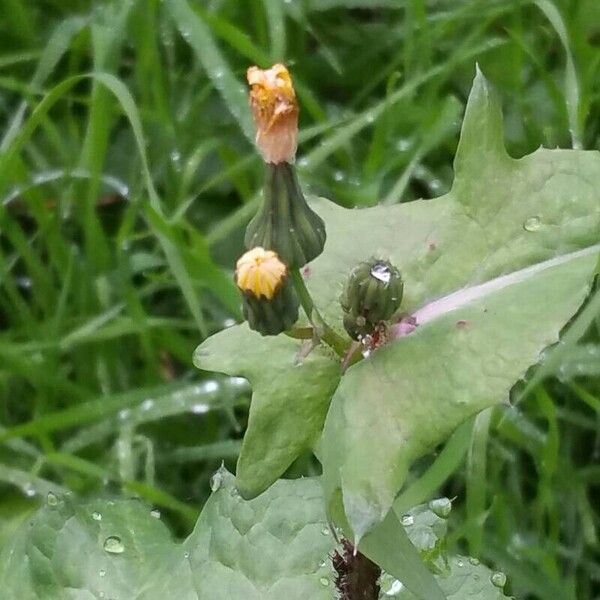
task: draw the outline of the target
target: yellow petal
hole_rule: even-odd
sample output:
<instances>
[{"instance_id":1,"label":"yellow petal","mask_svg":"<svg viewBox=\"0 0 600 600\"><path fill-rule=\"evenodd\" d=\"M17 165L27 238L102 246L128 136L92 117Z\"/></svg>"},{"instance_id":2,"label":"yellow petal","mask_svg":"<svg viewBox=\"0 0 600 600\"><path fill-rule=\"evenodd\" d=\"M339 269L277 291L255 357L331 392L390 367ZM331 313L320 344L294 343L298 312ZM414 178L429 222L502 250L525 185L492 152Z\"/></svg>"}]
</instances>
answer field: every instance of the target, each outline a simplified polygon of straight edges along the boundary
<instances>
[{"instance_id":1,"label":"yellow petal","mask_svg":"<svg viewBox=\"0 0 600 600\"><path fill-rule=\"evenodd\" d=\"M236 267L236 282L238 286L242 291L251 293L257 297L263 296L267 299L272 299L287 273L287 269L285 265L279 258L275 252L261 248L263 247L257 247L245 253L237 262Z\"/></svg>"}]
</instances>

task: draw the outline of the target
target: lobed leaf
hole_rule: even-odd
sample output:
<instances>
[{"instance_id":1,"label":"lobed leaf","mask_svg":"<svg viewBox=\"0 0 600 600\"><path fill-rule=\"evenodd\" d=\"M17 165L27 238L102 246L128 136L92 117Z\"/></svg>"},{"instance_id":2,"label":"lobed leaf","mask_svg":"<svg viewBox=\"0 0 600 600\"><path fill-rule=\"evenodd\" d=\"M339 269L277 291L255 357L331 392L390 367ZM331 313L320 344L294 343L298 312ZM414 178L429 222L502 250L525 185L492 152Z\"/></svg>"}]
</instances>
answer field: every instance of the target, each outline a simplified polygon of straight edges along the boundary
<instances>
[{"instance_id":1,"label":"lobed leaf","mask_svg":"<svg viewBox=\"0 0 600 600\"><path fill-rule=\"evenodd\" d=\"M511 388L539 358L545 348L558 341L560 331L586 299L600 246L600 196L593 182L600 178L600 156L597 152L542 150L518 160L510 158L503 147L501 107L479 71L470 95L455 163L456 178L451 193L430 201L418 201L394 207L378 207L357 212L323 204L320 213L327 225L328 241L325 251L312 266L309 286L326 319L340 325L338 290L352 266L374 254L391 259L402 271L405 282L404 310L415 316L419 325L413 333L388 344L348 370L334 395L324 429L320 457L323 463L327 503L331 503L341 489L346 514L357 539L384 519L413 461L444 441L459 424L490 405L508 401Z\"/></svg>"},{"instance_id":2,"label":"lobed leaf","mask_svg":"<svg viewBox=\"0 0 600 600\"><path fill-rule=\"evenodd\" d=\"M301 343L285 336L263 337L252 331L245 324L227 329L204 341L195 351L194 362L198 368L246 377L254 388L248 425L237 466L237 486L242 496L250 498L262 492L278 479L302 451L311 448L321 434L330 399L340 379L340 364L338 359L323 347L316 348L306 357L300 359Z\"/></svg>"},{"instance_id":3,"label":"lobed leaf","mask_svg":"<svg viewBox=\"0 0 600 600\"><path fill-rule=\"evenodd\" d=\"M213 494L207 503L193 533L181 544L174 542L159 515L137 500L94 500L78 504L69 496L48 495L48 503L22 526L0 553L0 578L3 600L92 600L96 599L159 600L170 598L181 600L217 600L221 599L274 600L279 598L329 600L333 597L332 569L328 558L335 542L327 527L319 482L312 479L279 482L259 498L249 502L242 499L235 488L233 476L222 468L212 477Z\"/></svg>"}]
</instances>

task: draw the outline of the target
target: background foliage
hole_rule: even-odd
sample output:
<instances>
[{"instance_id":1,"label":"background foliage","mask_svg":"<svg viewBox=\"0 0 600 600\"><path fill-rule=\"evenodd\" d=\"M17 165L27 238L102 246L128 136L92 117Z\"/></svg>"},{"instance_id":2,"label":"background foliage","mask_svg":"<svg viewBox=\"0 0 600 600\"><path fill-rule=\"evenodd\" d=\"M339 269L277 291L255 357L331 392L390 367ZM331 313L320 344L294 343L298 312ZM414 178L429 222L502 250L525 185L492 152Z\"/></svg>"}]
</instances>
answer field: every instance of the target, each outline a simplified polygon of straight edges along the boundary
<instances>
[{"instance_id":1,"label":"background foliage","mask_svg":"<svg viewBox=\"0 0 600 600\"><path fill-rule=\"evenodd\" d=\"M243 82L246 65L284 60L293 69L302 107L299 171L306 188L351 208L434 197L449 189L460 122L476 61L503 96L508 152L518 157L540 146L600 148L600 6L596 0L427 0L249 0L245 1L127 0L111 3L70 0L0 1L0 322L0 482L0 546L51 490L104 495L137 494L157 506L178 534L188 533L209 492L208 479L223 459L233 469L245 426L249 389L243 380L198 373L191 365L192 352L201 339L239 319L238 298L231 281L231 264L241 249L243 228L254 208L263 168L251 144L252 131ZM441 491L457 499L452 516L458 526L449 542L506 570L511 576L507 589L523 598L588 600L597 597L600 578L598 532L600 373L598 294L576 324L574 340L559 347L514 406L481 415L471 433L440 454L446 473L457 470ZM289 475L315 474L317 465L306 455L291 468ZM419 464L414 477L431 462Z\"/></svg>"}]
</instances>

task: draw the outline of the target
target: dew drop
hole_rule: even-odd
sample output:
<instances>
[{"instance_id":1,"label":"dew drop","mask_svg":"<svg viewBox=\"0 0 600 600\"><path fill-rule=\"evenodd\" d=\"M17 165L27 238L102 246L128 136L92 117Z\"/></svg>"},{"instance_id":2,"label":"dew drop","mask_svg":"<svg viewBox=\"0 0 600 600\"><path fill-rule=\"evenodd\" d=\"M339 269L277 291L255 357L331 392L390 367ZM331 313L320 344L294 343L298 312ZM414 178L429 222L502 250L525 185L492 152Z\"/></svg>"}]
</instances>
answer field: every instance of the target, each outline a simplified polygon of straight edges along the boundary
<instances>
[{"instance_id":1,"label":"dew drop","mask_svg":"<svg viewBox=\"0 0 600 600\"><path fill-rule=\"evenodd\" d=\"M210 408L208 404L204 403L197 403L193 405L192 404L191 411L193 414L204 414L208 412L209 412Z\"/></svg>"},{"instance_id":2,"label":"dew drop","mask_svg":"<svg viewBox=\"0 0 600 600\"><path fill-rule=\"evenodd\" d=\"M383 574L380 580L380 587L382 592L384 596L389 597L395 597L400 596L404 589L403 584L399 580L394 578L388 574Z\"/></svg>"},{"instance_id":3,"label":"dew drop","mask_svg":"<svg viewBox=\"0 0 600 600\"><path fill-rule=\"evenodd\" d=\"M344 174L343 172L338 170L339 171L335 171L334 176L334 180L337 182L342 182L344 179Z\"/></svg>"},{"instance_id":4,"label":"dew drop","mask_svg":"<svg viewBox=\"0 0 600 600\"><path fill-rule=\"evenodd\" d=\"M329 586L329 580L327 578L323 577L319 580L321 584L322 585L326 587Z\"/></svg>"},{"instance_id":5,"label":"dew drop","mask_svg":"<svg viewBox=\"0 0 600 600\"><path fill-rule=\"evenodd\" d=\"M524 221L523 226L524 229L529 232L534 232L539 230L541 226L541 220L539 216L531 216Z\"/></svg>"},{"instance_id":6,"label":"dew drop","mask_svg":"<svg viewBox=\"0 0 600 600\"><path fill-rule=\"evenodd\" d=\"M160 510L156 509L154 509L150 511L150 515L154 518L159 519L161 518L161 514Z\"/></svg>"},{"instance_id":7,"label":"dew drop","mask_svg":"<svg viewBox=\"0 0 600 600\"><path fill-rule=\"evenodd\" d=\"M124 410L119 411L118 416L119 420L123 421L127 419L129 419L128 418L130 414L130 410L126 409L122 409Z\"/></svg>"},{"instance_id":8,"label":"dew drop","mask_svg":"<svg viewBox=\"0 0 600 600\"><path fill-rule=\"evenodd\" d=\"M154 405L154 400L152 399L148 399L144 400L141 406L142 410L144 411L148 411L152 409Z\"/></svg>"},{"instance_id":9,"label":"dew drop","mask_svg":"<svg viewBox=\"0 0 600 600\"><path fill-rule=\"evenodd\" d=\"M458 560L457 561L457 566L461 568L464 566L464 561L460 559Z\"/></svg>"},{"instance_id":10,"label":"dew drop","mask_svg":"<svg viewBox=\"0 0 600 600\"><path fill-rule=\"evenodd\" d=\"M183 553L185 554L183 555L185 559L189 559L190 555L191 554L187 551Z\"/></svg>"},{"instance_id":11,"label":"dew drop","mask_svg":"<svg viewBox=\"0 0 600 600\"><path fill-rule=\"evenodd\" d=\"M478 559L474 557L470 557L469 560L470 564L476 566L478 566L480 563L479 559Z\"/></svg>"},{"instance_id":12,"label":"dew drop","mask_svg":"<svg viewBox=\"0 0 600 600\"><path fill-rule=\"evenodd\" d=\"M390 283L391 276L392 274L389 266L384 263L376 263L371 269L370 273L372 277L386 284Z\"/></svg>"},{"instance_id":13,"label":"dew drop","mask_svg":"<svg viewBox=\"0 0 600 600\"><path fill-rule=\"evenodd\" d=\"M396 143L396 149L400 152L405 152L409 149L411 144L409 139L404 138L400 138Z\"/></svg>"},{"instance_id":14,"label":"dew drop","mask_svg":"<svg viewBox=\"0 0 600 600\"><path fill-rule=\"evenodd\" d=\"M36 495L36 490L33 484L31 483L26 483L23 487L23 493L28 497L32 497Z\"/></svg>"},{"instance_id":15,"label":"dew drop","mask_svg":"<svg viewBox=\"0 0 600 600\"><path fill-rule=\"evenodd\" d=\"M330 531L328 527L323 527L321 531L322 535L326 536L330 534Z\"/></svg>"},{"instance_id":16,"label":"dew drop","mask_svg":"<svg viewBox=\"0 0 600 600\"><path fill-rule=\"evenodd\" d=\"M106 570L105 569L101 569L99 572L99 576L101 577L105 577L106 573Z\"/></svg>"},{"instance_id":17,"label":"dew drop","mask_svg":"<svg viewBox=\"0 0 600 600\"><path fill-rule=\"evenodd\" d=\"M220 470L219 470L214 473L210 479L210 488L212 492L217 492L220 488L222 484L223 480L223 476Z\"/></svg>"},{"instance_id":18,"label":"dew drop","mask_svg":"<svg viewBox=\"0 0 600 600\"><path fill-rule=\"evenodd\" d=\"M125 548L123 544L121 539L117 536L110 536L105 539L103 546L105 551L111 554L120 554L124 552Z\"/></svg>"},{"instance_id":19,"label":"dew drop","mask_svg":"<svg viewBox=\"0 0 600 600\"><path fill-rule=\"evenodd\" d=\"M48 506L54 507L58 505L58 499L56 495L52 492L48 492L47 497L47 502Z\"/></svg>"},{"instance_id":20,"label":"dew drop","mask_svg":"<svg viewBox=\"0 0 600 600\"><path fill-rule=\"evenodd\" d=\"M490 578L491 583L495 586L499 588L503 588L505 585L507 580L506 576L503 572L497 571L492 574Z\"/></svg>"},{"instance_id":21,"label":"dew drop","mask_svg":"<svg viewBox=\"0 0 600 600\"><path fill-rule=\"evenodd\" d=\"M401 524L405 527L412 526L414 523L414 516L410 514L406 514L402 517L401 522Z\"/></svg>"},{"instance_id":22,"label":"dew drop","mask_svg":"<svg viewBox=\"0 0 600 600\"><path fill-rule=\"evenodd\" d=\"M441 498L435 499L429 502L429 508L434 514L443 519L447 519L450 514L452 509L452 505L451 500L445 497Z\"/></svg>"},{"instance_id":23,"label":"dew drop","mask_svg":"<svg viewBox=\"0 0 600 600\"><path fill-rule=\"evenodd\" d=\"M205 392L209 393L213 393L219 390L219 385L217 381L213 380L209 380L205 382L204 383L204 388Z\"/></svg>"},{"instance_id":24,"label":"dew drop","mask_svg":"<svg viewBox=\"0 0 600 600\"><path fill-rule=\"evenodd\" d=\"M97 521L101 521L102 519L102 514L96 511L95 510L92 514L92 518Z\"/></svg>"}]
</instances>

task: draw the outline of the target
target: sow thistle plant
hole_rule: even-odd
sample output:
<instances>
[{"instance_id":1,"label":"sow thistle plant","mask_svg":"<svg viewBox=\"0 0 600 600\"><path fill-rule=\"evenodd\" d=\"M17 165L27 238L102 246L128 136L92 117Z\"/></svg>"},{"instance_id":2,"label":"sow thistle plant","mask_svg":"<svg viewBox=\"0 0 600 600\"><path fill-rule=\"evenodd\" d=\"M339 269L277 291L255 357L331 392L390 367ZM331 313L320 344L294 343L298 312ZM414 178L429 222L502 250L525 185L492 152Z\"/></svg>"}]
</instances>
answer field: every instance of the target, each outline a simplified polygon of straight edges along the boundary
<instances>
[{"instance_id":1,"label":"sow thistle plant","mask_svg":"<svg viewBox=\"0 0 600 600\"><path fill-rule=\"evenodd\" d=\"M234 268L246 321L206 339L194 353L196 367L248 379L253 391L248 423L234 476L222 467L211 480L212 495L204 507L193 533L182 543L173 542L165 525L138 501L97 499L82 503L56 493L0 554L2 597L29 600L73 597L205 600L260 599L370 600L392 596L406 600L499 600L505 597L506 575L481 564L478 558L448 554L446 535L452 500L432 497L440 483L436 461L420 479L412 468L415 461L448 441L449 448L469 445L476 415L498 404L508 405L511 390L552 344L589 296L600 253L600 189L600 157L597 152L541 149L520 159L512 159L504 149L500 104L479 70L470 93L454 165L455 177L451 192L438 198L356 211L344 209L327 200L304 197L295 170L299 109L289 71L281 64L266 70L249 68L250 101L256 124L256 144L265 162L266 177L262 204L246 229L246 250ZM322 476L292 480L280 479L297 457L312 450L322 466ZM79 569L71 567L77 552Z\"/></svg>"}]
</instances>

